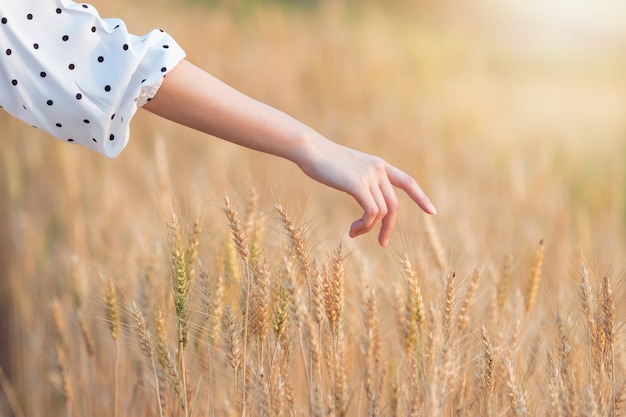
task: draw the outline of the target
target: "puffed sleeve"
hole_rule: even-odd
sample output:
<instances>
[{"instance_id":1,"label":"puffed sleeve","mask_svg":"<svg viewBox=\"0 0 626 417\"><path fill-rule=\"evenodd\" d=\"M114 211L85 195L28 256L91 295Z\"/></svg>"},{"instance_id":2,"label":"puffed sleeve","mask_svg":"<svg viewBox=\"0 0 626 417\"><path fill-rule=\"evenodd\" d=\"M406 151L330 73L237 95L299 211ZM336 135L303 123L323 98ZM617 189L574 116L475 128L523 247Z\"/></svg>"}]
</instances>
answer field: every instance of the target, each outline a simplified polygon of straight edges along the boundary
<instances>
[{"instance_id":1,"label":"puffed sleeve","mask_svg":"<svg viewBox=\"0 0 626 417\"><path fill-rule=\"evenodd\" d=\"M35 127L46 131L60 140L86 146L111 158L117 156L127 144L130 132L129 125L137 110L154 96L168 72L184 58L184 51L167 33L156 29L142 36L129 34L122 20L116 19L102 19L92 5L65 0L0 0L0 106L9 113Z\"/></svg>"}]
</instances>

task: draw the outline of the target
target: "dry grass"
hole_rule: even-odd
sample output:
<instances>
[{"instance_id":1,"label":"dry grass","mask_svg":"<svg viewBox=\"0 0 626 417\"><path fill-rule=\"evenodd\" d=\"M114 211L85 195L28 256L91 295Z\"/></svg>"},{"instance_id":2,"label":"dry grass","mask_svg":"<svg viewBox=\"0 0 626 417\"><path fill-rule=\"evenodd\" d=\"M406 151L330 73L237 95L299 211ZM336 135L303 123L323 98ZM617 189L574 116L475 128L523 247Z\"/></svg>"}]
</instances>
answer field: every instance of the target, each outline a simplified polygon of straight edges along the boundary
<instances>
[{"instance_id":1,"label":"dry grass","mask_svg":"<svg viewBox=\"0 0 626 417\"><path fill-rule=\"evenodd\" d=\"M558 41L547 36L536 46L500 6L471 3L476 7L425 6L399 14L370 7L343 9L330 2L316 10L289 12L270 6L239 15L220 9L151 7L143 2L107 2L103 15L122 14L137 33L156 25L168 29L185 46L191 59L249 94L296 115L338 141L386 157L416 177L438 207L439 215L425 220L405 196L390 249L378 249L375 235L347 240L347 225L361 213L350 199L309 181L289 163L225 144L139 112L130 145L118 159L112 161L51 139L1 114L5 144L0 161L0 213L4 279L1 291L11 295L11 329L2 338L11 350L11 371L0 365L0 415L55 416L453 416L625 416L626 356L623 328L626 211L624 154L626 61L614 52L626 44L623 31L607 32L590 48L544 50Z\"/></svg>"}]
</instances>

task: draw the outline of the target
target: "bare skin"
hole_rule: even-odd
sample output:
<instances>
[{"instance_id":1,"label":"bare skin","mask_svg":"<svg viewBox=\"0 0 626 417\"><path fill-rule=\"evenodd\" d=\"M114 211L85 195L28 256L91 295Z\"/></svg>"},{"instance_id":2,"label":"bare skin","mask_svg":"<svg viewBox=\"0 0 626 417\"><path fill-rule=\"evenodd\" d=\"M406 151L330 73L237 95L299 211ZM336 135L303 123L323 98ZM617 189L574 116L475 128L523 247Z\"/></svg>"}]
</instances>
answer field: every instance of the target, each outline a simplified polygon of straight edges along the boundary
<instances>
[{"instance_id":1,"label":"bare skin","mask_svg":"<svg viewBox=\"0 0 626 417\"><path fill-rule=\"evenodd\" d=\"M436 209L414 179L409 175L380 158L343 146L331 141L304 124L276 109L253 99L239 92L184 59L179 65L168 74L157 94L144 108L164 118L251 149L278 156L294 162L303 172L316 181L351 195L365 211L362 217L353 222L350 228L350 236L355 237L368 232L381 223L378 241L383 248L388 245L397 216L398 200L394 186L406 192L426 213L435 214Z\"/></svg>"}]
</instances>

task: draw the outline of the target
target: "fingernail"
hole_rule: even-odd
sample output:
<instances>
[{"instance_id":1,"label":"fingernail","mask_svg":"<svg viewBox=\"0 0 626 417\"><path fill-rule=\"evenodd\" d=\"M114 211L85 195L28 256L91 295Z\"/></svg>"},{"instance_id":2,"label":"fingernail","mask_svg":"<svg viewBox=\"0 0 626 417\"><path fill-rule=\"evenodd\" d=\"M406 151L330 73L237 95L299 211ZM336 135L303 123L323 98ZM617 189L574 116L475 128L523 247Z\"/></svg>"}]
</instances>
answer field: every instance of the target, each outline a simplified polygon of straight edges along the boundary
<instances>
[{"instance_id":1,"label":"fingernail","mask_svg":"<svg viewBox=\"0 0 626 417\"><path fill-rule=\"evenodd\" d=\"M429 200L429 207L431 214L435 215L437 214L437 210L433 204Z\"/></svg>"}]
</instances>

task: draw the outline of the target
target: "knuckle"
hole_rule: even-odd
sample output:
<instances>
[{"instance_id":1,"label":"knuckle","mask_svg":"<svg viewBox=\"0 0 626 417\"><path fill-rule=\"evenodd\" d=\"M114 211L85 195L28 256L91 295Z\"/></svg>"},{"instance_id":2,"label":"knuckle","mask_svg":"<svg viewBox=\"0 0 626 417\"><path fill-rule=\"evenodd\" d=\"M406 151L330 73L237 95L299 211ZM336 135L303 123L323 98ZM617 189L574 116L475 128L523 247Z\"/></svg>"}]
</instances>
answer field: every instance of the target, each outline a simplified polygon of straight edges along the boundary
<instances>
[{"instance_id":1,"label":"knuckle","mask_svg":"<svg viewBox=\"0 0 626 417\"><path fill-rule=\"evenodd\" d=\"M388 202L387 201L388 212L395 212L397 211L399 207L399 203L397 198L393 197L394 198L390 198Z\"/></svg>"}]
</instances>

